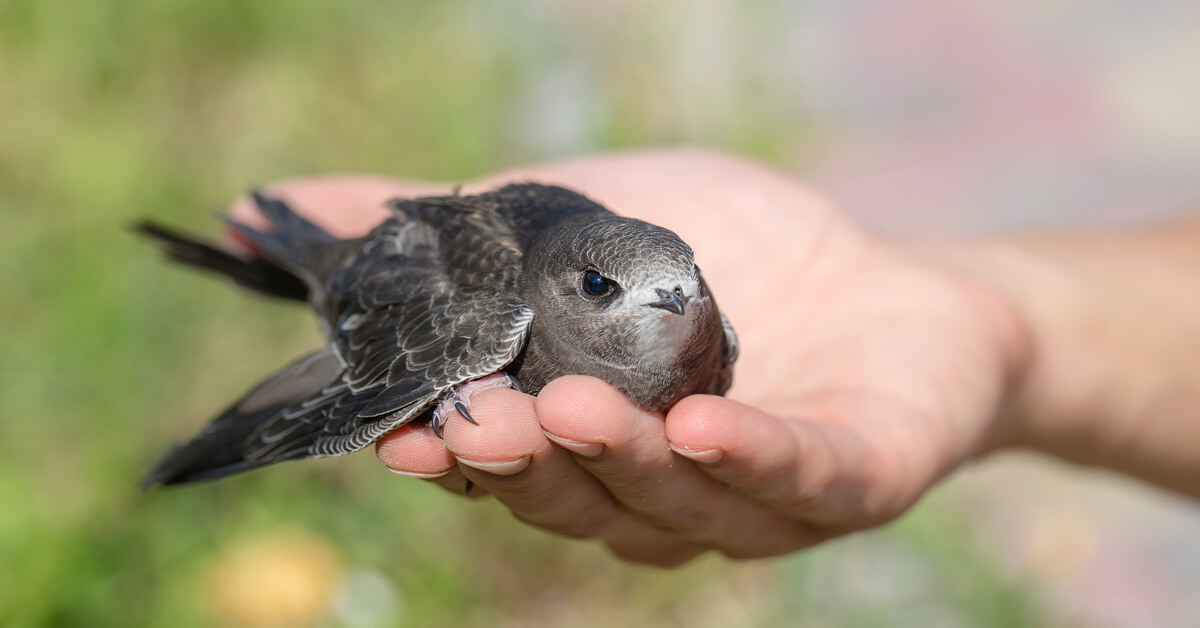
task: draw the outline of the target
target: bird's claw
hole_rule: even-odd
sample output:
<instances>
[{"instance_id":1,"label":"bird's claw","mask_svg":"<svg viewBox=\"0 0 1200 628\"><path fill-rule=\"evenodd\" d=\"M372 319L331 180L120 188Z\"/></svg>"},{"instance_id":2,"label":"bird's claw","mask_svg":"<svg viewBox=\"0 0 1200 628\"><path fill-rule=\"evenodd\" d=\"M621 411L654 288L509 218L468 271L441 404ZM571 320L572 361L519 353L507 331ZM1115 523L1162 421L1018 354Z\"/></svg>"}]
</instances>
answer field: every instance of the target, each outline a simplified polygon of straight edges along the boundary
<instances>
[{"instance_id":1,"label":"bird's claw","mask_svg":"<svg viewBox=\"0 0 1200 628\"><path fill-rule=\"evenodd\" d=\"M478 422L473 419L468 410L465 404L455 399L454 404L455 408L464 419L475 425L478 425Z\"/></svg>"},{"instance_id":2,"label":"bird's claw","mask_svg":"<svg viewBox=\"0 0 1200 628\"><path fill-rule=\"evenodd\" d=\"M456 386L440 401L433 413L431 425L435 435L439 438L443 438L444 428L451 412L455 411L472 424L479 425L469 411L470 398L478 393L488 389L502 387L522 391L519 382L509 374L502 372L497 372Z\"/></svg>"}]
</instances>

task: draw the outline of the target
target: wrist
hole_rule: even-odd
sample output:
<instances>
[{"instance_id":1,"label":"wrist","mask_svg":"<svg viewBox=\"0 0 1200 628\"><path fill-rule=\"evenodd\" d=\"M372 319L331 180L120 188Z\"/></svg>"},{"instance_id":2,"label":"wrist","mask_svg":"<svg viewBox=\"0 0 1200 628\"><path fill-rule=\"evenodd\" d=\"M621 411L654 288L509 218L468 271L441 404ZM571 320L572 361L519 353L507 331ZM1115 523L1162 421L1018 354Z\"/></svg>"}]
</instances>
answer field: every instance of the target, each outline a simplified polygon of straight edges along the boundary
<instances>
[{"instance_id":1,"label":"wrist","mask_svg":"<svg viewBox=\"0 0 1200 628\"><path fill-rule=\"evenodd\" d=\"M1017 237L992 241L972 249L972 266L978 278L998 292L1010 305L1029 336L1030 356L999 420L1004 426L998 446L1035 449L1071 461L1119 470L1177 490L1196 494L1200 460L1195 453L1200 433L1200 303L1195 285L1200 277L1200 225L1177 224L1165 229Z\"/></svg>"},{"instance_id":2,"label":"wrist","mask_svg":"<svg viewBox=\"0 0 1200 628\"><path fill-rule=\"evenodd\" d=\"M1095 342L1095 331L1108 327L1101 310L1095 307L1086 282L1070 266L1054 256L1020 242L993 240L971 247L975 278L991 288L1006 302L1022 330L1027 350L1002 406L998 410L995 449L1012 448L1033 449L1076 460L1102 458L1108 430L1102 428L1114 408L1119 406L1116 367L1118 362L1110 348Z\"/></svg>"}]
</instances>

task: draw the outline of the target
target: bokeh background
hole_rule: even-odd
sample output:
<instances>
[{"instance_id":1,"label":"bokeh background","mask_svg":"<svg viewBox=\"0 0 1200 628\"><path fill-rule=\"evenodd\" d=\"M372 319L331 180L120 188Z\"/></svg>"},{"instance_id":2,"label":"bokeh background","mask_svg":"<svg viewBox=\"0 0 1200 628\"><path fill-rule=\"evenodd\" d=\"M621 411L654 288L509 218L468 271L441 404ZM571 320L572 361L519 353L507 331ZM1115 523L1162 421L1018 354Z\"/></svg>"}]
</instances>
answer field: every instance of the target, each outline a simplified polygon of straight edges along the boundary
<instances>
[{"instance_id":1,"label":"bokeh background","mask_svg":"<svg viewBox=\"0 0 1200 628\"><path fill-rule=\"evenodd\" d=\"M877 229L908 233L960 233L1069 224L1130 224L1200 206L1200 6L1190 0L828 0L732 2L318 2L0 0L0 553L0 624L7 626L752 626L1200 626L1200 508L1119 478L1026 456L1004 455L960 474L895 525L778 560L736 564L711 555L670 573L623 565L592 544L559 540L522 526L493 503L465 501L384 472L371 454L292 464L210 485L142 494L135 481L168 443L186 436L257 378L320 341L307 313L249 297L223 284L167 267L125 227L142 215L215 233L210 213L251 184L312 173L359 172L459 181L499 168L593 151L667 144L706 145L750 155L812 181L850 212Z\"/></svg>"}]
</instances>

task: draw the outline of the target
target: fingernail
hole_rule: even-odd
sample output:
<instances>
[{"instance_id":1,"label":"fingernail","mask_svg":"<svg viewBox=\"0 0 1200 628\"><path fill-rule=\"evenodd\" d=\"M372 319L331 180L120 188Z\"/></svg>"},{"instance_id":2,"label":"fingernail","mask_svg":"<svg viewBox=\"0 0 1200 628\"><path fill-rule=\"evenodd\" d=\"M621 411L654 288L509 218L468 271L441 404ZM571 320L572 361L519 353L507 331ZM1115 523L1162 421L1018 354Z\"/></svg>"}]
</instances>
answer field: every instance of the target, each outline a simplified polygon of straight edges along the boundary
<instances>
[{"instance_id":1,"label":"fingernail","mask_svg":"<svg viewBox=\"0 0 1200 628\"><path fill-rule=\"evenodd\" d=\"M676 446L675 444L669 444L670 449L676 453L695 462L703 464L714 464L720 462L725 455L723 449L691 450Z\"/></svg>"},{"instance_id":2,"label":"fingernail","mask_svg":"<svg viewBox=\"0 0 1200 628\"><path fill-rule=\"evenodd\" d=\"M587 458L593 458L599 456L604 450L604 445L601 443L583 443L544 432L547 438L562 447L572 452Z\"/></svg>"},{"instance_id":3,"label":"fingernail","mask_svg":"<svg viewBox=\"0 0 1200 628\"><path fill-rule=\"evenodd\" d=\"M453 470L452 468L443 471L435 472L419 472L399 469L390 467L386 467L388 471L399 476L416 478L421 479L434 479L446 476Z\"/></svg>"},{"instance_id":4,"label":"fingernail","mask_svg":"<svg viewBox=\"0 0 1200 628\"><path fill-rule=\"evenodd\" d=\"M504 476L509 476L517 474L524 470L530 465L532 456L527 455L515 460L489 461L479 461L456 457L456 459L460 464L495 475Z\"/></svg>"}]
</instances>

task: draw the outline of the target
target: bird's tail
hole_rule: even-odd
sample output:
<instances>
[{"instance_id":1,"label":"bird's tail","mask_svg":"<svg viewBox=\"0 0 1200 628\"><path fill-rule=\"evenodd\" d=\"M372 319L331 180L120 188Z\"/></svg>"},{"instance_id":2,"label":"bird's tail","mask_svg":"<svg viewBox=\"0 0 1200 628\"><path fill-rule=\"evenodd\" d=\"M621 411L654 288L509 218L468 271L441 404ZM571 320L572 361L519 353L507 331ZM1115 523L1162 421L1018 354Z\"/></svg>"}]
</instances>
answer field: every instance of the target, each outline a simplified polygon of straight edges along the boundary
<instances>
[{"instance_id":1,"label":"bird's tail","mask_svg":"<svg viewBox=\"0 0 1200 628\"><path fill-rule=\"evenodd\" d=\"M334 241L334 237L297 214L281 201L253 192L252 196L261 211L272 223L272 231L260 232L230 219L225 220L234 236L253 249L252 255L238 255L217 244L195 236L180 233L150 221L143 221L134 226L135 231L163 243L166 255L172 260L227 276L240 285L270 296L306 301L310 293L309 285L300 275L303 271L302 257L312 246Z\"/></svg>"}]
</instances>

